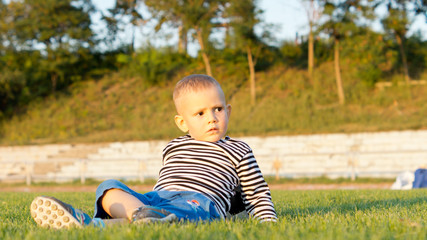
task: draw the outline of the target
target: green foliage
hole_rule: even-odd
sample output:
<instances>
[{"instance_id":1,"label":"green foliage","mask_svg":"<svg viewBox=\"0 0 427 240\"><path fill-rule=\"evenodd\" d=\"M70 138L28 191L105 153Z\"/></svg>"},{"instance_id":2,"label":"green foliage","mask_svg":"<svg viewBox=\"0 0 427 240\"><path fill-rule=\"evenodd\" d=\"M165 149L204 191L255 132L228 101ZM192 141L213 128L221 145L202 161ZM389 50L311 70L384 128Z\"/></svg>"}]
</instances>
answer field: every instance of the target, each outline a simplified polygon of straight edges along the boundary
<instances>
[{"instance_id":1,"label":"green foliage","mask_svg":"<svg viewBox=\"0 0 427 240\"><path fill-rule=\"evenodd\" d=\"M186 55L175 52L172 48L157 49L150 46L143 49L140 49L134 56L130 57L124 54L118 55L118 62L128 65L125 69L120 72L127 77L137 77L143 80L146 86L151 86L163 84L171 80L175 76L178 71L191 64L191 59Z\"/></svg>"},{"instance_id":2,"label":"green foliage","mask_svg":"<svg viewBox=\"0 0 427 240\"><path fill-rule=\"evenodd\" d=\"M260 23L260 15L262 12L257 6L256 1L252 0L240 0L238 1L230 1L230 3L226 10L226 15L230 20L230 26L232 29L229 33L229 39L232 43L233 47L241 48L245 48L249 45L252 48L256 47L260 41L259 37L255 33L255 26Z\"/></svg>"},{"instance_id":3,"label":"green foliage","mask_svg":"<svg viewBox=\"0 0 427 240\"><path fill-rule=\"evenodd\" d=\"M53 92L65 89L74 82L80 81L87 76L93 67L93 55L89 48L93 45L92 39L93 34L90 28L91 21L89 13L93 10L90 1L85 0L37 1L11 1L2 7L0 14L5 21L0 24L0 38L1 42L0 55L0 68L2 72L2 84L1 95L6 96L2 100L0 111L4 112L8 109L21 108L35 99L47 96ZM7 115L18 111L14 110L13 112L9 111Z\"/></svg>"},{"instance_id":4,"label":"green foliage","mask_svg":"<svg viewBox=\"0 0 427 240\"><path fill-rule=\"evenodd\" d=\"M280 50L275 47L273 47L266 45L260 43L260 48L256 50L258 51L254 57L255 57L256 64L255 69L257 71L266 71L275 64L278 63L283 63L280 57L281 55L279 51Z\"/></svg>"},{"instance_id":5,"label":"green foliage","mask_svg":"<svg viewBox=\"0 0 427 240\"><path fill-rule=\"evenodd\" d=\"M400 36L404 36L407 32L409 28L410 22L408 15L408 9L406 9L406 1L397 1L395 2L387 5L388 9L388 15L381 20L381 22L385 30L389 32L391 35L395 34Z\"/></svg>"},{"instance_id":6,"label":"green foliage","mask_svg":"<svg viewBox=\"0 0 427 240\"><path fill-rule=\"evenodd\" d=\"M181 42L183 39L187 40L187 36L190 31L196 32L192 37L197 40L201 50L199 54L203 55L203 60L206 70L206 74L212 75L211 68L208 55L211 45L208 39L215 25L215 19L220 18L227 1L223 0L207 0L185 1L152 0L146 0L144 2L150 12L157 21L157 24L154 30L158 31L164 23L169 23L180 28L179 38Z\"/></svg>"},{"instance_id":7,"label":"green foliage","mask_svg":"<svg viewBox=\"0 0 427 240\"><path fill-rule=\"evenodd\" d=\"M319 26L319 30L322 31L335 39L340 39L346 36L352 35L355 30L357 31L357 26L356 22L361 18L361 14L359 13L363 6L361 2L357 1L340 0L338 1L325 1L321 4L324 4L324 10L323 12L326 19L324 23Z\"/></svg>"},{"instance_id":8,"label":"green foliage","mask_svg":"<svg viewBox=\"0 0 427 240\"><path fill-rule=\"evenodd\" d=\"M342 41L342 57L351 60L349 63L351 67L353 67L357 73L357 79L372 87L387 74L393 71L393 68L398 60L397 59L398 53L392 47L392 42L387 40L380 34L367 30L363 30L358 34L353 36ZM349 79L350 82L355 80Z\"/></svg>"},{"instance_id":9,"label":"green foliage","mask_svg":"<svg viewBox=\"0 0 427 240\"><path fill-rule=\"evenodd\" d=\"M281 60L287 65L294 67L303 68L305 69L307 67L308 49L308 39L304 38L298 43L295 41L283 41L279 48ZM315 64L320 65L333 59L333 47L329 41L321 38L319 38L314 41L314 46Z\"/></svg>"},{"instance_id":10,"label":"green foliage","mask_svg":"<svg viewBox=\"0 0 427 240\"><path fill-rule=\"evenodd\" d=\"M228 48L210 52L215 66L219 66L217 72L221 76L225 76L236 75L237 78L247 78L248 72L248 67L247 54L242 49Z\"/></svg>"},{"instance_id":11,"label":"green foliage","mask_svg":"<svg viewBox=\"0 0 427 240\"><path fill-rule=\"evenodd\" d=\"M279 219L277 223L259 223L253 219L242 219L215 221L208 223L192 223L121 225L100 229L92 227L57 231L38 227L31 218L29 209L31 201L38 195L54 196L81 209L91 215L93 215L94 193L83 192L65 193L50 192L40 193L16 193L10 192L2 193L0 197L0 238L5 240L14 239L109 239L113 236L120 239L262 239L314 239L318 240L329 239L424 239L427 233L426 226L427 206L426 189L406 191L378 190L335 190L321 191L317 190L305 191L272 191L272 196Z\"/></svg>"},{"instance_id":12,"label":"green foliage","mask_svg":"<svg viewBox=\"0 0 427 240\"><path fill-rule=\"evenodd\" d=\"M280 52L283 58L286 63L292 66L299 65L306 63L306 61L304 57L304 49L307 49L307 46L302 46L297 44L293 41L284 41L280 47Z\"/></svg>"},{"instance_id":13,"label":"green foliage","mask_svg":"<svg viewBox=\"0 0 427 240\"><path fill-rule=\"evenodd\" d=\"M409 70L411 76L415 79L421 79L420 77L423 72L427 67L427 41L422 41L421 38L423 37L418 34L416 34L407 39L406 44L408 60Z\"/></svg>"},{"instance_id":14,"label":"green foliage","mask_svg":"<svg viewBox=\"0 0 427 240\"><path fill-rule=\"evenodd\" d=\"M92 31L90 28L91 21L89 13L94 10L90 1L84 0L63 0L59 1L55 0L26 0L22 3L25 7L23 14L16 24L19 26L18 30L22 30L25 34L23 37L25 41L36 40L35 44L42 44L46 46L46 50L61 48L62 44L73 46L74 44L80 46L91 43L91 39L93 35ZM35 22L38 24L30 24Z\"/></svg>"},{"instance_id":15,"label":"green foliage","mask_svg":"<svg viewBox=\"0 0 427 240\"><path fill-rule=\"evenodd\" d=\"M0 111L0 120L2 116L2 111L7 113L9 107L15 105L20 102L21 98L25 97L26 87L25 77L23 73L18 71L4 71L0 73Z\"/></svg>"},{"instance_id":16,"label":"green foliage","mask_svg":"<svg viewBox=\"0 0 427 240\"><path fill-rule=\"evenodd\" d=\"M144 24L144 18L140 12L141 10L141 1L133 0L128 0L126 1L115 1L115 5L112 9L108 9L109 15L105 15L102 12L102 19L107 23L108 33L104 40L108 46L113 48L115 43L119 42L121 45L122 43L120 39L119 34L120 33L127 35L128 30L127 26L131 25L132 37L129 47L130 52L134 53L135 36L135 32L137 28Z\"/></svg>"}]
</instances>

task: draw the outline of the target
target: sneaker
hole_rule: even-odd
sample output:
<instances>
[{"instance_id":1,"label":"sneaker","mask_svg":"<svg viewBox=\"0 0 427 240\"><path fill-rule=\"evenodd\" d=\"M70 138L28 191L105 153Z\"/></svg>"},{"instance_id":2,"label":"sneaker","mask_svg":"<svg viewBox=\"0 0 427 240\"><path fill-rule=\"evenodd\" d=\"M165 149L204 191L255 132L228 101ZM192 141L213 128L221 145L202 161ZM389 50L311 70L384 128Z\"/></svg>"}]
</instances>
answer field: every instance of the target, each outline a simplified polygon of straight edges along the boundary
<instances>
[{"instance_id":1,"label":"sneaker","mask_svg":"<svg viewBox=\"0 0 427 240\"><path fill-rule=\"evenodd\" d=\"M144 223L165 222L174 222L178 220L177 216L174 214L169 212L169 211L159 208L145 205L138 208L133 212L132 217L132 223Z\"/></svg>"},{"instance_id":2,"label":"sneaker","mask_svg":"<svg viewBox=\"0 0 427 240\"><path fill-rule=\"evenodd\" d=\"M98 226L105 226L102 220L98 219L93 219L88 215L82 211L78 209L72 207L72 206L52 197L38 196L33 201L31 204L31 216L39 226L58 229L64 228L77 227L81 227L89 225Z\"/></svg>"}]
</instances>

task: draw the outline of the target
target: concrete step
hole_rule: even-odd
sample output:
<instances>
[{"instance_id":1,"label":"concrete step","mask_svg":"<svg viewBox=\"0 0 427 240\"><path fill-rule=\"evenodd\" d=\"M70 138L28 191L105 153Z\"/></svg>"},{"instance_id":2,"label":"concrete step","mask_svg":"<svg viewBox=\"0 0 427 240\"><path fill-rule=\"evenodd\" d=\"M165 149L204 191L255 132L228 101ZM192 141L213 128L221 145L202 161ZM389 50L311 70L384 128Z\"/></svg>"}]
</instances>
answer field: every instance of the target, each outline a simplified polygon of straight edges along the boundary
<instances>
[{"instance_id":1,"label":"concrete step","mask_svg":"<svg viewBox=\"0 0 427 240\"><path fill-rule=\"evenodd\" d=\"M68 158L73 159L85 159L89 156L88 155L96 153L101 149L109 145L107 144L71 144L69 149L64 149L55 154L51 154L48 159L64 159Z\"/></svg>"},{"instance_id":2,"label":"concrete step","mask_svg":"<svg viewBox=\"0 0 427 240\"><path fill-rule=\"evenodd\" d=\"M33 161L44 160L48 158L48 156L56 154L61 151L63 151L70 148L71 146L67 144L58 144L56 145L52 145L30 146L18 146L4 147L0 147L0 161Z\"/></svg>"}]
</instances>

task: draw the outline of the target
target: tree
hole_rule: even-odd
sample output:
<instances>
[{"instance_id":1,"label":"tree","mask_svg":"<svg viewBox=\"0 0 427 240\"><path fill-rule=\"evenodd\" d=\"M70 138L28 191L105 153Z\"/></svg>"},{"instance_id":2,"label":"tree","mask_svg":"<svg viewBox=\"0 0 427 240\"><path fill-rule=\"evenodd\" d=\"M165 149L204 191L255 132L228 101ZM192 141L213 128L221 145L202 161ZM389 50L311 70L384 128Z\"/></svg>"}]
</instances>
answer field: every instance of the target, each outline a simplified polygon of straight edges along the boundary
<instances>
[{"instance_id":1,"label":"tree","mask_svg":"<svg viewBox=\"0 0 427 240\"><path fill-rule=\"evenodd\" d=\"M24 11L25 7L22 3L13 1L7 4L2 1L0 3L0 16L3 21L0 21L0 32L1 50L16 51L20 49L25 48L24 44L26 40L22 40L23 32L18 29L19 24L18 22L22 21L25 16Z\"/></svg>"},{"instance_id":2,"label":"tree","mask_svg":"<svg viewBox=\"0 0 427 240\"><path fill-rule=\"evenodd\" d=\"M135 27L139 26L145 23L143 16L138 12L139 6L140 1L136 0L116 0L114 8L108 10L112 16L107 16L103 15L102 18L107 23L109 35L107 37L110 41L114 41L117 37L117 34L121 29L120 25L127 25L128 23L132 25L132 34L130 46L130 52L134 52L135 46Z\"/></svg>"},{"instance_id":3,"label":"tree","mask_svg":"<svg viewBox=\"0 0 427 240\"><path fill-rule=\"evenodd\" d=\"M181 36L186 35L187 31L194 30L194 36L199 44L202 57L206 70L206 74L212 76L212 72L207 47L207 40L211 32L211 30L215 25L214 20L220 17L220 15L225 6L226 1L222 0L185 0L179 1L157 0L144 0L145 3L152 14L158 21L158 26L155 28L159 29L163 23L168 22L179 26L181 30Z\"/></svg>"},{"instance_id":4,"label":"tree","mask_svg":"<svg viewBox=\"0 0 427 240\"><path fill-rule=\"evenodd\" d=\"M251 102L254 106L256 102L256 88L255 69L256 61L254 57L256 54L257 50L259 50L262 44L260 39L255 33L255 26L260 22L259 15L263 12L256 7L256 1L252 0L232 0L226 11L227 11L226 17L230 18L230 25L232 29L233 33L232 35L235 43L235 47L245 49L247 56L248 65L249 69L249 77L251 97Z\"/></svg>"},{"instance_id":5,"label":"tree","mask_svg":"<svg viewBox=\"0 0 427 240\"><path fill-rule=\"evenodd\" d=\"M156 19L157 23L155 27L155 31L159 31L163 25L163 24L167 23L174 27L178 29L178 52L186 54L187 53L188 35L188 29L185 28L183 22L183 16L186 12L182 9L179 9L183 3L172 1L164 1L160 2L151 0L144 0L145 4L148 8L154 19ZM177 8L174 10L168 9L170 8Z\"/></svg>"},{"instance_id":6,"label":"tree","mask_svg":"<svg viewBox=\"0 0 427 240\"><path fill-rule=\"evenodd\" d=\"M426 22L427 20L427 0L414 0L415 8L415 12L417 15L420 14L425 16L426 18Z\"/></svg>"},{"instance_id":7,"label":"tree","mask_svg":"<svg viewBox=\"0 0 427 240\"><path fill-rule=\"evenodd\" d=\"M56 90L59 81L64 80L71 65L75 64L83 54L87 54L88 50L93 44L92 40L94 35L90 27L91 23L90 14L94 9L90 0L26 0L22 1L12 1L11 4L22 4L23 10L17 18L15 31L20 34L16 35L22 45L20 46L27 46L32 49L38 49L42 48L42 52L46 56L42 65L50 75L52 92Z\"/></svg>"},{"instance_id":8,"label":"tree","mask_svg":"<svg viewBox=\"0 0 427 240\"><path fill-rule=\"evenodd\" d=\"M340 56L340 41L345 37L357 33L359 27L357 25L359 20L364 17L368 19L373 17L373 8L369 5L370 1L356 0L339 0L335 1L331 0L327 0L323 2L324 14L327 18L320 28L332 38L334 43L334 65L337 89L339 101L341 105L345 104L345 98L343 85L341 77Z\"/></svg>"},{"instance_id":9,"label":"tree","mask_svg":"<svg viewBox=\"0 0 427 240\"><path fill-rule=\"evenodd\" d=\"M308 47L308 71L310 79L312 80L313 76L314 62L314 30L316 23L320 18L323 10L322 9L320 5L316 3L318 1L312 0L301 0L306 12L309 25Z\"/></svg>"},{"instance_id":10,"label":"tree","mask_svg":"<svg viewBox=\"0 0 427 240\"><path fill-rule=\"evenodd\" d=\"M406 83L409 84L410 80L409 70L407 60L405 47L406 35L411 24L412 24L412 20L410 18L409 13L412 12L416 15L417 14L426 14L427 1L415 0L387 0L386 4L388 11L388 15L381 21L385 31L394 36L398 45L404 73Z\"/></svg>"}]
</instances>

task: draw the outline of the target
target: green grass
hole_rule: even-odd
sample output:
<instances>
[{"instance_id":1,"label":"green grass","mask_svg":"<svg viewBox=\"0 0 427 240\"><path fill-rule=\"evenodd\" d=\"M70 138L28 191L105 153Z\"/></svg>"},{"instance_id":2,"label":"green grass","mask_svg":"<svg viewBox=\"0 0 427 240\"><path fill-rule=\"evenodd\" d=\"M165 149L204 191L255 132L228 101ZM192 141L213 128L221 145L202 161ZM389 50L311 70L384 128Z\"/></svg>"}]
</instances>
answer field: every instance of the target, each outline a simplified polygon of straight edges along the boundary
<instances>
[{"instance_id":1,"label":"green grass","mask_svg":"<svg viewBox=\"0 0 427 240\"><path fill-rule=\"evenodd\" d=\"M271 176L266 176L264 177L267 183L271 185L272 184L361 184L368 183L372 184L379 183L393 183L395 180L395 178L356 178L355 180L351 180L351 178L343 178L345 177L337 178L322 177L304 178L283 178L275 179L275 177Z\"/></svg>"},{"instance_id":2,"label":"green grass","mask_svg":"<svg viewBox=\"0 0 427 240\"><path fill-rule=\"evenodd\" d=\"M395 178L356 178L354 181L349 178L332 178L324 177L302 178L281 178L277 179L273 176L265 176L264 178L269 185L276 184L363 184L367 183L371 184L380 183L393 183L395 180ZM88 178L84 184L81 183L80 180L75 180L67 182L59 183L50 181L42 182L35 182L31 183L31 187L57 187L55 186L72 187L93 186L97 186L103 181ZM120 180L124 183L129 186L142 185L154 186L158 180L154 178L148 178L143 182L136 180ZM11 188L16 187L28 187L24 181L18 182L0 182L0 187L7 187Z\"/></svg>"},{"instance_id":3,"label":"green grass","mask_svg":"<svg viewBox=\"0 0 427 240\"><path fill-rule=\"evenodd\" d=\"M177 224L133 225L117 226L102 230L90 227L85 229L57 230L48 230L37 227L30 216L29 206L36 193L1 193L0 198L0 239L148 239L272 239L314 239L318 240L327 239L425 239L427 235L427 189L405 191L379 190L339 190L317 191L273 191L272 194L279 219L278 223L268 224L261 224L251 219L247 220L221 221L200 224L184 223ZM93 214L94 193L77 193L41 193L47 195L51 195L77 206L88 213Z\"/></svg>"}]
</instances>

